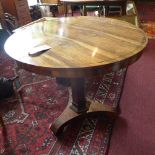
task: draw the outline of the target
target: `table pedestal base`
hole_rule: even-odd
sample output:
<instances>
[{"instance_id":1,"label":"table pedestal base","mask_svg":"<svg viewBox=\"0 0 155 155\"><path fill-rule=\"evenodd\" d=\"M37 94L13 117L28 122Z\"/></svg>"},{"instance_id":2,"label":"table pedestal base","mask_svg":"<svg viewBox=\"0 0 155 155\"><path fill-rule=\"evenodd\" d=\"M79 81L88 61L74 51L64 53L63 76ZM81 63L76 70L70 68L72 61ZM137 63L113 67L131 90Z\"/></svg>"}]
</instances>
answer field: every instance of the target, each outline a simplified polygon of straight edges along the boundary
<instances>
[{"instance_id":1,"label":"table pedestal base","mask_svg":"<svg viewBox=\"0 0 155 155\"><path fill-rule=\"evenodd\" d=\"M55 121L51 126L50 128L57 137L62 131L63 133L64 127L65 127L70 123L74 121L83 117L97 116L101 116L102 115L109 118L113 120L116 118L117 114L114 108L110 107L109 106L98 103L91 102L87 112L82 113L78 113L72 110L70 106L67 106L65 110L63 112Z\"/></svg>"}]
</instances>

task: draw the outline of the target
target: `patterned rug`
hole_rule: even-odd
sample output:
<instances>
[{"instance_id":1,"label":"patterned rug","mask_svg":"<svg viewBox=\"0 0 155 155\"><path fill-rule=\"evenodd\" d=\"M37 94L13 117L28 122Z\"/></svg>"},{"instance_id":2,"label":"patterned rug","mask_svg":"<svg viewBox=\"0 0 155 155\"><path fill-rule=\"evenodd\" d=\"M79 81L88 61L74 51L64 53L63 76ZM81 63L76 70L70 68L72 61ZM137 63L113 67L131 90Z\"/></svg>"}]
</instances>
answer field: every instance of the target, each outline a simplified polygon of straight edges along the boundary
<instances>
[{"instance_id":1,"label":"patterned rug","mask_svg":"<svg viewBox=\"0 0 155 155\"><path fill-rule=\"evenodd\" d=\"M155 37L155 2L139 2L137 5L138 15L141 23L141 27L147 34L149 39L154 39Z\"/></svg>"},{"instance_id":2,"label":"patterned rug","mask_svg":"<svg viewBox=\"0 0 155 155\"><path fill-rule=\"evenodd\" d=\"M141 22L154 21L155 19L154 20L155 10L155 2L142 2L138 1L136 6L138 11L138 15L141 21Z\"/></svg>"},{"instance_id":3,"label":"patterned rug","mask_svg":"<svg viewBox=\"0 0 155 155\"><path fill-rule=\"evenodd\" d=\"M146 33L149 39L155 39L155 21L147 21L149 22L141 23L141 27Z\"/></svg>"},{"instance_id":4,"label":"patterned rug","mask_svg":"<svg viewBox=\"0 0 155 155\"><path fill-rule=\"evenodd\" d=\"M64 136L59 139L53 135L52 131L49 128L51 124L61 113L67 104L72 101L71 97L70 88L57 84L55 79L47 76L43 76L28 72L21 69L16 71L16 66L13 61L9 58L2 52L0 54L0 75L6 77L12 77L19 74L19 80L22 86L21 86L17 95L5 100L1 101L0 106L0 113L2 116L4 122L4 126L1 125L0 130L0 154L13 155L43 155L47 154L54 155L66 155L70 154L75 155L82 155L80 154L89 155L96 154L103 155L107 154L110 138L112 132L113 122L104 117L96 118L86 118L81 121L78 121L68 126L63 134ZM126 69L122 69L117 72L108 73L104 75L100 78L91 79L87 79L86 85L86 89L87 99L95 100L103 104L107 104L116 108L118 104L120 97L124 79L126 71Z\"/></svg>"}]
</instances>

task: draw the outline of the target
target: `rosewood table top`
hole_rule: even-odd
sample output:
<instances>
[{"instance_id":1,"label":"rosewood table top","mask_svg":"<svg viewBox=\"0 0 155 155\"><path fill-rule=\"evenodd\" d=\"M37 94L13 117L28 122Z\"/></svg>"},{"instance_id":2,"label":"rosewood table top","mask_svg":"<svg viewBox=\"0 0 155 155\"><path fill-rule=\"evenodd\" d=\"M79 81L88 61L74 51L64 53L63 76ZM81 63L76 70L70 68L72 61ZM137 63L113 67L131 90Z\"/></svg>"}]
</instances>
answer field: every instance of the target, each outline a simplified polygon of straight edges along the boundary
<instances>
[{"instance_id":1,"label":"rosewood table top","mask_svg":"<svg viewBox=\"0 0 155 155\"><path fill-rule=\"evenodd\" d=\"M141 54L141 52L147 43L147 38L144 32L139 28L133 25L123 21L109 18L89 17L85 17L81 16L79 17L55 18L43 18L37 21L25 26L20 28L6 41L5 45L5 49L8 55L9 55L14 59L23 64L27 69L35 72L40 71L46 72L52 76L59 77L84 77L89 75L102 72L107 71L113 71L126 66L135 61ZM38 56L34 57L30 57L28 53L31 48L39 46L44 44L48 45L52 48Z\"/></svg>"}]
</instances>

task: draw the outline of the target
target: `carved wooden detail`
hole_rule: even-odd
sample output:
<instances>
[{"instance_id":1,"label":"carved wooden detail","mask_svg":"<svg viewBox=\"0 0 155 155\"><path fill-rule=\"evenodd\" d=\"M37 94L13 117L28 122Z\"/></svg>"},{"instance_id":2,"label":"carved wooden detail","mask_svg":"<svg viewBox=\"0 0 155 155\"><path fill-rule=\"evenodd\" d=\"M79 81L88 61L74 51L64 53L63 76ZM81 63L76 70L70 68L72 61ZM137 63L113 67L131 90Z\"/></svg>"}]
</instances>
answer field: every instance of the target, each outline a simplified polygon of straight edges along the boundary
<instances>
[{"instance_id":1,"label":"carved wooden detail","mask_svg":"<svg viewBox=\"0 0 155 155\"><path fill-rule=\"evenodd\" d=\"M9 13L17 18L19 25L23 25L27 24L32 21L31 18L29 10L29 8L27 0L0 0L4 11L5 12Z\"/></svg>"}]
</instances>

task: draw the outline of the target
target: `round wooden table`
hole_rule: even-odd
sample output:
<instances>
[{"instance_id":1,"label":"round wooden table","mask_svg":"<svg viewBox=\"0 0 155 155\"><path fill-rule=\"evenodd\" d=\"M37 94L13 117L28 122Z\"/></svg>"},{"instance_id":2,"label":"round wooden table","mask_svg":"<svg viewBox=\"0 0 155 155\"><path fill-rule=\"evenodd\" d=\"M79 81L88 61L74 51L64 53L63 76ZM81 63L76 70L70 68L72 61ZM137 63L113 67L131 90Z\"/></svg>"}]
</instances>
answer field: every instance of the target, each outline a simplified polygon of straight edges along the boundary
<instances>
[{"instance_id":1,"label":"round wooden table","mask_svg":"<svg viewBox=\"0 0 155 155\"><path fill-rule=\"evenodd\" d=\"M145 34L141 29L136 27L133 25L126 22L110 18L88 17L81 16L79 17L55 18L50 17L48 18L44 18L16 30L14 34L8 38L5 44L5 50L9 56L16 60L21 67L32 72L52 76L58 78L66 78L70 80L72 92L72 105L68 105L64 111L51 126L52 131L57 135L69 123L80 117L102 113L113 118L116 114L116 110L102 104L91 102L88 103L85 98L85 94L84 85L86 77L100 76L108 72L116 71L133 63L141 56L143 50L147 44L148 40ZM29 56L28 52L33 48L44 44L48 45L52 48L45 52L33 57Z\"/></svg>"}]
</instances>

